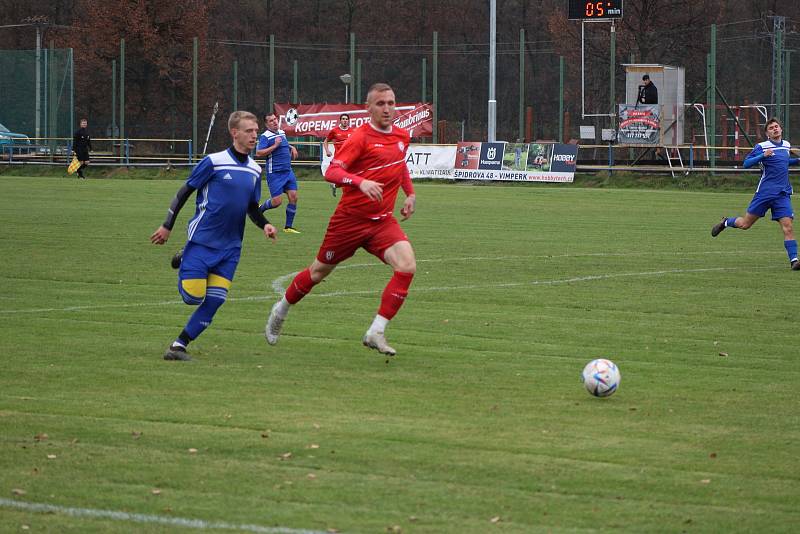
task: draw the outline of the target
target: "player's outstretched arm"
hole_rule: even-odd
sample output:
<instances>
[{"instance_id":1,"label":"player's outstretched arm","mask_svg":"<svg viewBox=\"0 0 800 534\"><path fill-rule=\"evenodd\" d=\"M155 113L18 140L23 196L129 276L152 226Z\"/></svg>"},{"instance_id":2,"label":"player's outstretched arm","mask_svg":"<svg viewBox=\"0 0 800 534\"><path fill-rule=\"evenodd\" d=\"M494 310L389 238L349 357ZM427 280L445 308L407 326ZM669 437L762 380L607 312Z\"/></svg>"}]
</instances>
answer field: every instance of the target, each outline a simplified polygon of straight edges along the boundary
<instances>
[{"instance_id":1,"label":"player's outstretched arm","mask_svg":"<svg viewBox=\"0 0 800 534\"><path fill-rule=\"evenodd\" d=\"M262 229L266 237L275 241L277 238L277 231L275 227L269 223L269 221L264 217L263 213L260 209L257 202L251 202L248 206L248 215L255 225Z\"/></svg>"},{"instance_id":2,"label":"player's outstretched arm","mask_svg":"<svg viewBox=\"0 0 800 534\"><path fill-rule=\"evenodd\" d=\"M195 188L185 183L178 191L172 201L165 220L163 224L150 237L151 243L160 245L166 243L169 237L179 212L187 200L195 190Z\"/></svg>"}]
</instances>

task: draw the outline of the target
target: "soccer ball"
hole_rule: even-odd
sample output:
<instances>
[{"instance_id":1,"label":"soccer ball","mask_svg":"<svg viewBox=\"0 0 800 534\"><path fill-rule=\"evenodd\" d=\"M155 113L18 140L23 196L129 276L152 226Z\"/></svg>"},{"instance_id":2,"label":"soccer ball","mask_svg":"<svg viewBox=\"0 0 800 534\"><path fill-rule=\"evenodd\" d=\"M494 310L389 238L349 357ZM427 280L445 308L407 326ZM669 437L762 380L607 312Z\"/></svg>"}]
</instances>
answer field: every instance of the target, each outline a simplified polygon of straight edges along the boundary
<instances>
[{"instance_id":1,"label":"soccer ball","mask_svg":"<svg viewBox=\"0 0 800 534\"><path fill-rule=\"evenodd\" d=\"M588 363L584 368L582 374L582 379L585 387L590 394L597 397L607 397L613 394L618 388L621 380L621 376L618 367L611 361L607 359L595 359Z\"/></svg>"},{"instance_id":2,"label":"soccer ball","mask_svg":"<svg viewBox=\"0 0 800 534\"><path fill-rule=\"evenodd\" d=\"M292 108L288 109L285 115L285 120L288 125L293 125L297 122L298 118L298 112L295 108Z\"/></svg>"}]
</instances>

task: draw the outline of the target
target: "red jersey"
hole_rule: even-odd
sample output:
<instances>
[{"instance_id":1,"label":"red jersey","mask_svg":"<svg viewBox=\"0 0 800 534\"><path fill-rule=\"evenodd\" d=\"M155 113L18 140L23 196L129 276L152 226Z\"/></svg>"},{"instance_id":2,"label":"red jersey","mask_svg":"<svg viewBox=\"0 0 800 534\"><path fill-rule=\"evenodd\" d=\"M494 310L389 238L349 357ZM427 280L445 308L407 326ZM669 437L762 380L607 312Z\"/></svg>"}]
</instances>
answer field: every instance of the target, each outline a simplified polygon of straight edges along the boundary
<instances>
[{"instance_id":1,"label":"red jersey","mask_svg":"<svg viewBox=\"0 0 800 534\"><path fill-rule=\"evenodd\" d=\"M410 140L408 130L392 125L389 133L378 131L369 122L354 130L348 141L338 149L325 176L328 181L344 187L341 199L335 212L376 220L392 215L394 208L398 189L402 186L407 196L413 194L413 188L406 163L406 154ZM382 200L378 202L367 197L358 187L363 179L374 181L383 185Z\"/></svg>"},{"instance_id":2,"label":"red jersey","mask_svg":"<svg viewBox=\"0 0 800 534\"><path fill-rule=\"evenodd\" d=\"M331 130L330 130L326 138L327 141L332 142L334 146L337 150L352 134L354 130L353 128L342 129L338 125Z\"/></svg>"}]
</instances>

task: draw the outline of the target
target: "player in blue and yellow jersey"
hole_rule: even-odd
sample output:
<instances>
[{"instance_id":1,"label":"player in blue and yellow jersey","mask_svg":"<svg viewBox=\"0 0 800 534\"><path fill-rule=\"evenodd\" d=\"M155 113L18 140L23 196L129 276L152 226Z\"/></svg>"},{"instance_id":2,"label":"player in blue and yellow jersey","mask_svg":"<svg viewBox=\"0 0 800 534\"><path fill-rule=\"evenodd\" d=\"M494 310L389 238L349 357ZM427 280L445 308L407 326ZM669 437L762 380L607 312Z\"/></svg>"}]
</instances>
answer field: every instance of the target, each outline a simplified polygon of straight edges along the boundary
<instances>
[{"instance_id":1,"label":"player in blue and yellow jersey","mask_svg":"<svg viewBox=\"0 0 800 534\"><path fill-rule=\"evenodd\" d=\"M271 198L264 203L261 207L262 212L270 209L277 208L282 202L282 194L286 193L288 200L286 208L286 220L283 232L299 234L300 233L293 225L297 207L297 181L291 166L291 161L297 157L297 149L289 144L285 132L278 127L279 122L276 114L270 113L265 116L267 129L259 137L256 153L256 157L266 157L266 178Z\"/></svg>"},{"instance_id":2,"label":"player in blue and yellow jersey","mask_svg":"<svg viewBox=\"0 0 800 534\"><path fill-rule=\"evenodd\" d=\"M793 190L789 180L788 166L797 165L800 160L790 156L791 144L782 138L782 126L776 118L770 118L764 128L769 139L756 145L744 161L744 167L749 168L759 164L763 170L755 194L744 217L723 217L721 221L712 228L711 234L714 238L726 228L731 227L747 230L770 209L772 218L779 223L784 235L784 244L792 270L800 270L800 261L798 261L798 247L793 231L793 211L791 200Z\"/></svg>"},{"instance_id":3,"label":"player in blue and yellow jersey","mask_svg":"<svg viewBox=\"0 0 800 534\"><path fill-rule=\"evenodd\" d=\"M199 162L172 201L165 221L151 236L151 243L161 245L167 242L179 211L192 193L197 190L195 216L188 222L188 239L179 262L178 290L185 303L198 306L183 330L163 356L165 360L192 360L186 349L190 342L198 337L210 324L216 312L225 301L240 258L246 215L261 229L267 238L276 239L276 229L265 218L259 208L261 189L261 167L248 155L255 145L258 134L257 116L245 111L236 111L229 116L228 127L234 143L227 150L209 155Z\"/></svg>"}]
</instances>

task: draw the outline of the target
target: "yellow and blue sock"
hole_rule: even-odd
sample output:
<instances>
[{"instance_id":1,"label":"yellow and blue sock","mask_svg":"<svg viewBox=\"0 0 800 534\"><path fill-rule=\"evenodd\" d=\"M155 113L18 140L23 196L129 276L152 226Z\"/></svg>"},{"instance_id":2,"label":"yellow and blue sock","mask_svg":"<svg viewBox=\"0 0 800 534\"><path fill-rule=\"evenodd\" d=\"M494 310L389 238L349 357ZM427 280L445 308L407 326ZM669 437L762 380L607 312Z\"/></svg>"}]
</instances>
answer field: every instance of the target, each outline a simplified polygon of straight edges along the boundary
<instances>
[{"instance_id":1,"label":"yellow and blue sock","mask_svg":"<svg viewBox=\"0 0 800 534\"><path fill-rule=\"evenodd\" d=\"M225 301L228 292L226 288L212 286L207 289L206 295L204 300L190 318L183 332L189 340L196 339L211 323L215 314Z\"/></svg>"}]
</instances>

